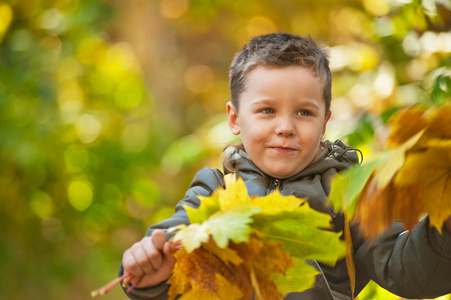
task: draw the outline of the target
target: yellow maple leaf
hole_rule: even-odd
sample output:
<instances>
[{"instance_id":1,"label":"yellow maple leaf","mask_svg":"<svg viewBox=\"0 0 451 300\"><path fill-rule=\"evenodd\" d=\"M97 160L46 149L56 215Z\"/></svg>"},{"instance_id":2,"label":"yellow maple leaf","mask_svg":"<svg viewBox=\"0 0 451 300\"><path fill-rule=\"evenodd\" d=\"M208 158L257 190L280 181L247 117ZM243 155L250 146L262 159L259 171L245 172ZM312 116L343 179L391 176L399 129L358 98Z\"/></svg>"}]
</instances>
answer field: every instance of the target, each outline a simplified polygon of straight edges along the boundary
<instances>
[{"instance_id":1,"label":"yellow maple leaf","mask_svg":"<svg viewBox=\"0 0 451 300\"><path fill-rule=\"evenodd\" d=\"M249 195L248 195L246 187L244 181L239 177L234 184L230 184L227 188L223 190L221 189L216 191L219 197L219 202L221 211L226 211L235 208L249 209L252 205L252 201Z\"/></svg>"},{"instance_id":2,"label":"yellow maple leaf","mask_svg":"<svg viewBox=\"0 0 451 300\"><path fill-rule=\"evenodd\" d=\"M297 209L306 200L293 196L282 196L278 190L275 190L274 192L264 197L258 197L253 199L253 204L256 206L261 208L263 213L276 213L282 209L287 211Z\"/></svg>"}]
</instances>

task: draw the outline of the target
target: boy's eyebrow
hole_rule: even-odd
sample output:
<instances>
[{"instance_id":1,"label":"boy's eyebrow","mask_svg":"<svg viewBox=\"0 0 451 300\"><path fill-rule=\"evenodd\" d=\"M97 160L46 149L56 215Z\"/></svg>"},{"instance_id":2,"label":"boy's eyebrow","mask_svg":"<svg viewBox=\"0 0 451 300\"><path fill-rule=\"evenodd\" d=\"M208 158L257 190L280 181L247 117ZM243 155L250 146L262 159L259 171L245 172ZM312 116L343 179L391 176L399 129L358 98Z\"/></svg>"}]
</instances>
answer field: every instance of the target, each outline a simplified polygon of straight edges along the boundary
<instances>
[{"instance_id":1,"label":"boy's eyebrow","mask_svg":"<svg viewBox=\"0 0 451 300\"><path fill-rule=\"evenodd\" d=\"M269 99L264 98L260 99L257 99L253 101L252 100L252 105L270 104L272 104L277 101L275 100Z\"/></svg>"},{"instance_id":2,"label":"boy's eyebrow","mask_svg":"<svg viewBox=\"0 0 451 300\"><path fill-rule=\"evenodd\" d=\"M261 99L257 99L253 101L252 100L252 105L272 105L278 101L274 99L269 99L263 98ZM318 109L320 108L316 101L312 101L307 99L308 100L302 100L298 103L303 106L307 106L312 107Z\"/></svg>"}]
</instances>

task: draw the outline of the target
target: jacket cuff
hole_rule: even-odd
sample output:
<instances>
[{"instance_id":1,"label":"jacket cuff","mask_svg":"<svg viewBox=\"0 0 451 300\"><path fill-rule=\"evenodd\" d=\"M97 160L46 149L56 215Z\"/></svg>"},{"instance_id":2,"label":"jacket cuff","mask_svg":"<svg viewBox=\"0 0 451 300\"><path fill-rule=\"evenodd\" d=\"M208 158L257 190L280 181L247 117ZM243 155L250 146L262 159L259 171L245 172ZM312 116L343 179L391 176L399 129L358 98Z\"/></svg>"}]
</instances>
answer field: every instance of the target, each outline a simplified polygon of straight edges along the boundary
<instances>
[{"instance_id":1,"label":"jacket cuff","mask_svg":"<svg viewBox=\"0 0 451 300\"><path fill-rule=\"evenodd\" d=\"M429 227L428 233L429 241L433 249L441 256L445 258L451 259L451 233L449 232L443 227L440 235L439 231L434 227Z\"/></svg>"},{"instance_id":2,"label":"jacket cuff","mask_svg":"<svg viewBox=\"0 0 451 300\"><path fill-rule=\"evenodd\" d=\"M131 299L139 300L150 299L166 299L168 298L167 291L168 290L170 285L165 282L163 282L159 284L151 287L143 288L134 288L126 295Z\"/></svg>"},{"instance_id":3,"label":"jacket cuff","mask_svg":"<svg viewBox=\"0 0 451 300\"><path fill-rule=\"evenodd\" d=\"M166 281L154 286L143 288L133 288L129 293L125 292L130 285L129 283L125 288L121 283L121 286L128 297L128 298L134 300L142 300L151 299L162 300L168 298L167 291L170 285ZM123 276L124 270L121 262L119 272L119 276Z\"/></svg>"}]
</instances>

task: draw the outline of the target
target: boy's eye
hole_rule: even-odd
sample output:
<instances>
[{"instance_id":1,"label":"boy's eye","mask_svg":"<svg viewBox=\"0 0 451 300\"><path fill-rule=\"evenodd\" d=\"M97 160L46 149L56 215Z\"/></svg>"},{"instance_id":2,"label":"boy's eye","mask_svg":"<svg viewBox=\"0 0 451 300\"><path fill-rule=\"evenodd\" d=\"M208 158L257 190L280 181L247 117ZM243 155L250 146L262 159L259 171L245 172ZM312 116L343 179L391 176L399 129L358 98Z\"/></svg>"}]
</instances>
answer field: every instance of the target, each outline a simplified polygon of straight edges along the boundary
<instances>
[{"instance_id":1,"label":"boy's eye","mask_svg":"<svg viewBox=\"0 0 451 300\"><path fill-rule=\"evenodd\" d=\"M306 110L302 110L298 112L298 115L305 116L309 116L310 114L310 112Z\"/></svg>"},{"instance_id":2,"label":"boy's eye","mask_svg":"<svg viewBox=\"0 0 451 300\"><path fill-rule=\"evenodd\" d=\"M265 114L270 114L274 113L274 110L271 108L266 108L261 111L261 112Z\"/></svg>"}]
</instances>

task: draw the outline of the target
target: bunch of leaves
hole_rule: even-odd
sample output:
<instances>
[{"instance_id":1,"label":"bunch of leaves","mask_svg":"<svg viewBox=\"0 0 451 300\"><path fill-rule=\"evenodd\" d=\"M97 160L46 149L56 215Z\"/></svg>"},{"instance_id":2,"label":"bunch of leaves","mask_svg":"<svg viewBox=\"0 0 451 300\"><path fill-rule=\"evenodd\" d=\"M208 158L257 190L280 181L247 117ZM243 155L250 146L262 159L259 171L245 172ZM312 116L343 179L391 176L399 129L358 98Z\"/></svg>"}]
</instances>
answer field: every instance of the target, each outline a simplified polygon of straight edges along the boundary
<instances>
[{"instance_id":1,"label":"bunch of leaves","mask_svg":"<svg viewBox=\"0 0 451 300\"><path fill-rule=\"evenodd\" d=\"M244 182L239 178L236 182L228 184L226 189L216 191L211 197L202 197L199 209L186 207L191 224L170 228L174 233L173 242L180 243L184 247L175 254L176 262L172 276L168 281L171 285L169 292L169 299L175 299L177 295L182 295L180 299L248 299L253 295L258 299L280 299L289 292L298 292L309 288L313 285L317 271L304 260L315 259L327 264L331 265L344 256L345 249L339 234L325 229L330 227L330 216L312 210L306 201L292 196L283 196L277 191L265 197L252 197L248 195Z\"/></svg>"},{"instance_id":2,"label":"bunch of leaves","mask_svg":"<svg viewBox=\"0 0 451 300\"><path fill-rule=\"evenodd\" d=\"M382 153L378 158L365 165L351 169L333 179L330 201L337 210L345 210L348 215L358 220L363 233L370 238L374 238L389 227L394 219L401 219L406 229L412 229L425 213L429 214L430 225L441 231L444 222L451 213L451 105L427 108L418 106L402 109L392 117L392 128L387 143L388 149Z\"/></svg>"}]
</instances>

